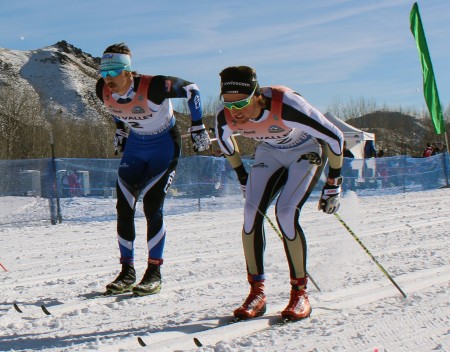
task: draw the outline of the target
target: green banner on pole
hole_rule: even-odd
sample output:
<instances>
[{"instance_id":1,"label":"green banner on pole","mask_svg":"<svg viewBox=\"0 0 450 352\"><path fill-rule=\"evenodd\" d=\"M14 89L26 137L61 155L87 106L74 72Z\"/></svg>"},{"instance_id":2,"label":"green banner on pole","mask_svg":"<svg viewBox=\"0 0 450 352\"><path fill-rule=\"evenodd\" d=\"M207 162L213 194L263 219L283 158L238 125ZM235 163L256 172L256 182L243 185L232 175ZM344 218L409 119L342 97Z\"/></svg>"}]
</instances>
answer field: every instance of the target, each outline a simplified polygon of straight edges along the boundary
<instances>
[{"instance_id":1,"label":"green banner on pole","mask_svg":"<svg viewBox=\"0 0 450 352\"><path fill-rule=\"evenodd\" d=\"M423 87L425 99L436 133L440 134L445 132L445 125L437 88L431 60L422 23L419 11L418 4L415 2L410 13L410 29L415 39L420 58L420 60L423 72Z\"/></svg>"}]
</instances>

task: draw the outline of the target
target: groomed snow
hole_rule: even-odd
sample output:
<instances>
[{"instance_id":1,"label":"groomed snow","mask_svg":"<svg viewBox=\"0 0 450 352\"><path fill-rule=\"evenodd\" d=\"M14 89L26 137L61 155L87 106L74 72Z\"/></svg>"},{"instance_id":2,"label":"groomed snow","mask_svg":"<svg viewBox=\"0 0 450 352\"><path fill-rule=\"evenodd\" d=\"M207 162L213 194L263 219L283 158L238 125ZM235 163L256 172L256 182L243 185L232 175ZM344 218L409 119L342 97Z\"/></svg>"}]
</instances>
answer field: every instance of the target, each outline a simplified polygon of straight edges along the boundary
<instances>
[{"instance_id":1,"label":"groomed snow","mask_svg":"<svg viewBox=\"0 0 450 352\"><path fill-rule=\"evenodd\" d=\"M242 200L236 197L227 209L221 207L221 198L212 199L199 213L193 205L183 213L167 215L165 219L168 232L163 269L163 287L160 294L140 298L112 297L89 299L115 277L119 270L115 218L95 214L97 208L102 213L105 203L114 210L114 200L102 200L104 206L96 206L96 199L80 198L72 201L74 211L86 211L86 221L67 221L55 226L42 222L3 225L0 229L0 278L2 285L0 292L0 351L7 351L252 351L391 351L450 351L449 318L449 295L450 267L449 263L450 189L436 190L384 196L361 197L348 192L343 200L340 215L406 294L405 299L335 216L316 211L316 200L306 203L300 219L309 244L308 271L320 288L320 292L310 283L308 287L313 313L309 319L280 327L273 325L289 298L289 276L282 243L270 225L266 224L267 245L265 259L267 279L268 313L264 317L207 331L202 331L230 317L233 310L242 303L248 292L241 240ZM145 219L137 218L136 266L139 277L144 273L146 262ZM9 215L33 210L33 206L19 198L7 197L1 208L14 209ZM192 340L196 336L205 346L198 349ZM70 218L71 207L65 204L65 215ZM141 337L148 347L140 346L136 337ZM44 304L51 314L47 315L40 309ZM273 206L268 215L274 219ZM22 313L13 308L15 302Z\"/></svg>"}]
</instances>

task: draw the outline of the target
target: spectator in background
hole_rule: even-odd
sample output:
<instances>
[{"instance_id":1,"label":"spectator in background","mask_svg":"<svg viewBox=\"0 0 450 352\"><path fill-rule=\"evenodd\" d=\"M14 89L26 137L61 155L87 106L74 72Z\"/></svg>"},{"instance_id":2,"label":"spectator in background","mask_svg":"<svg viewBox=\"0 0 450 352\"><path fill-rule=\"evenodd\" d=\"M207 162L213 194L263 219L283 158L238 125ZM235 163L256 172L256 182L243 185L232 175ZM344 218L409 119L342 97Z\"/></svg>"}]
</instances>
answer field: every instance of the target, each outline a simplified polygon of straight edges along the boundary
<instances>
[{"instance_id":1,"label":"spectator in background","mask_svg":"<svg viewBox=\"0 0 450 352\"><path fill-rule=\"evenodd\" d=\"M432 148L430 143L427 143L426 148L424 149L422 157L430 157L432 155L433 149L434 148Z\"/></svg>"},{"instance_id":2,"label":"spectator in background","mask_svg":"<svg viewBox=\"0 0 450 352\"><path fill-rule=\"evenodd\" d=\"M432 148L432 154L430 155L436 155L440 153L441 153L441 149L439 147L437 143L433 143Z\"/></svg>"},{"instance_id":3,"label":"spectator in background","mask_svg":"<svg viewBox=\"0 0 450 352\"><path fill-rule=\"evenodd\" d=\"M67 179L69 188L70 196L72 197L81 195L80 194L80 185L78 175L76 171L74 170L72 170L68 172L68 174Z\"/></svg>"},{"instance_id":4,"label":"spectator in background","mask_svg":"<svg viewBox=\"0 0 450 352\"><path fill-rule=\"evenodd\" d=\"M373 140L368 140L365 142L364 151L364 158L376 158L377 156L377 151Z\"/></svg>"},{"instance_id":5,"label":"spectator in background","mask_svg":"<svg viewBox=\"0 0 450 352\"><path fill-rule=\"evenodd\" d=\"M345 140L344 143L343 148L343 157L350 158L354 158L354 154L347 148L347 144Z\"/></svg>"}]
</instances>

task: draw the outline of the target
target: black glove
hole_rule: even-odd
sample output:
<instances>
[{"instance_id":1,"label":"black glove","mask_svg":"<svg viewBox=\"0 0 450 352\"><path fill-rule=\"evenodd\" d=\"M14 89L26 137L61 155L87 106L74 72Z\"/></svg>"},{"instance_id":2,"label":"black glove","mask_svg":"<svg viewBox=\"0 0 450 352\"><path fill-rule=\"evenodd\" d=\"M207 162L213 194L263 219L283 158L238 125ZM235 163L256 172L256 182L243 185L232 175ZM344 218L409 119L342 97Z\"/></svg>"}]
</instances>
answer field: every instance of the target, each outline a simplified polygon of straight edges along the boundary
<instances>
[{"instance_id":1,"label":"black glove","mask_svg":"<svg viewBox=\"0 0 450 352\"><path fill-rule=\"evenodd\" d=\"M191 134L191 139L193 143L193 148L195 152L198 152L207 150L211 144L210 138L206 130L205 131L205 127L202 123L202 125L195 126L191 126L188 130Z\"/></svg>"},{"instance_id":2,"label":"black glove","mask_svg":"<svg viewBox=\"0 0 450 352\"><path fill-rule=\"evenodd\" d=\"M333 213L337 212L340 206L340 196L342 180L342 177L335 178L337 179L328 178L326 184L324 185L319 203L318 209L329 214L333 214Z\"/></svg>"},{"instance_id":3,"label":"black glove","mask_svg":"<svg viewBox=\"0 0 450 352\"><path fill-rule=\"evenodd\" d=\"M117 128L115 134L114 141L115 155L117 155L120 153L118 152L123 153L128 135L124 129Z\"/></svg>"}]
</instances>

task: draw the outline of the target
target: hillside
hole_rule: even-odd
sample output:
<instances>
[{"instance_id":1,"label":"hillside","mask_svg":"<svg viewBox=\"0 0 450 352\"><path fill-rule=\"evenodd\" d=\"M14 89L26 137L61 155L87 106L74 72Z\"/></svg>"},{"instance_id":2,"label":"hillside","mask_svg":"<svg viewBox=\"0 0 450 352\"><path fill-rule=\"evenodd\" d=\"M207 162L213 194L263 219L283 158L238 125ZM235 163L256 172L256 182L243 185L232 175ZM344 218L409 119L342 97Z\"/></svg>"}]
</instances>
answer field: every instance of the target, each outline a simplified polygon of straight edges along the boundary
<instances>
[{"instance_id":1,"label":"hillside","mask_svg":"<svg viewBox=\"0 0 450 352\"><path fill-rule=\"evenodd\" d=\"M440 140L432 129L431 120L428 118L419 118L398 112L386 111L376 111L359 117L346 120L347 123L362 130L375 134L377 149L383 149L387 156L406 154L413 156L421 156L423 148L429 141L431 143L444 140L442 135Z\"/></svg>"},{"instance_id":2,"label":"hillside","mask_svg":"<svg viewBox=\"0 0 450 352\"><path fill-rule=\"evenodd\" d=\"M111 155L112 149L109 144L112 126L106 130L99 125L111 120L95 95L95 84L98 77L100 58L90 55L63 40L53 45L34 50L23 51L0 48L0 87L11 88L2 90L2 95L9 94L0 98L0 107L4 105L6 100L12 100L11 95L21 96L13 103L19 106L25 101L31 107L26 111L20 111L9 104L0 115L0 127L9 134L5 143L0 142L0 147L9 151L3 153L0 158L27 158L43 157L47 148L37 153L36 147L22 148L13 148L17 141L21 141L32 132L11 128L11 122L18 126L42 125L42 119L52 121L55 132L57 149L62 157L106 157ZM356 118L346 120L348 124L376 134L377 149L383 149L388 156L406 153L415 156L419 156L427 142L443 141L443 137L439 140L433 132L429 119L422 119L397 112L378 111ZM103 141L102 145L93 144L82 150L77 150L78 139L97 127L97 141ZM254 143L245 138L240 144L243 154L253 154ZM190 123L187 115L177 114L178 120L182 133L186 133ZM29 114L37 108L32 103L33 98L39 102L40 116L34 118ZM205 116L205 124L208 128L213 127L213 116ZM188 142L183 149L183 155L193 154ZM42 137L38 137L33 145L42 145ZM43 126L42 134L46 134L49 126ZM58 118L61 123L56 128L54 123ZM73 130L79 130L79 136L73 135ZM57 145L62 141L66 144ZM218 148L215 144L213 151Z\"/></svg>"},{"instance_id":3,"label":"hillside","mask_svg":"<svg viewBox=\"0 0 450 352\"><path fill-rule=\"evenodd\" d=\"M77 118L98 120L103 111L103 107L95 96L95 84L98 77L98 71L100 58L95 58L70 44L65 41L61 41L53 45L35 50L25 51L11 50L0 48L0 82L1 86L17 87L21 91L33 92L37 94L44 108L51 114L57 112L69 118Z\"/></svg>"}]
</instances>

